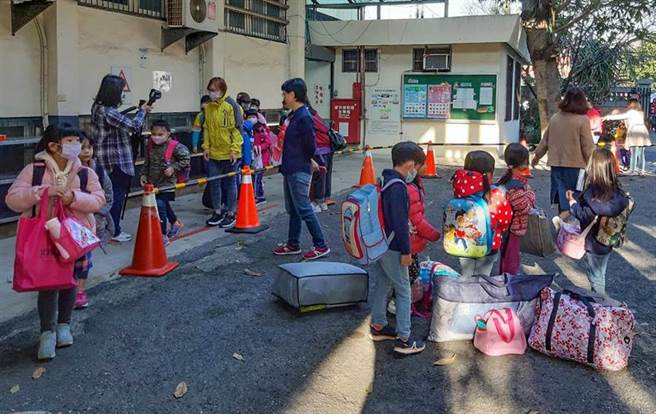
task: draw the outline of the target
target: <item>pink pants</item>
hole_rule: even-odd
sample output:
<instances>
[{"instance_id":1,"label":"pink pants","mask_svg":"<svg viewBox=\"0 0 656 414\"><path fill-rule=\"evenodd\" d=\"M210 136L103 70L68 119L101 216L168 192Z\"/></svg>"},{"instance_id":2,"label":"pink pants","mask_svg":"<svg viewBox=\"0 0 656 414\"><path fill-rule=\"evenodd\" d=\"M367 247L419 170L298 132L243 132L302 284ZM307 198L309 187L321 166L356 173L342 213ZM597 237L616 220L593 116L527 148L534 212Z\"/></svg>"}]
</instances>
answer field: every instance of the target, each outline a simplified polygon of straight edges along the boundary
<instances>
[{"instance_id":1,"label":"pink pants","mask_svg":"<svg viewBox=\"0 0 656 414\"><path fill-rule=\"evenodd\" d=\"M507 236L504 239L501 250L500 273L504 273L515 274L519 273L521 261L520 254L520 243L521 237L509 232Z\"/></svg>"}]
</instances>

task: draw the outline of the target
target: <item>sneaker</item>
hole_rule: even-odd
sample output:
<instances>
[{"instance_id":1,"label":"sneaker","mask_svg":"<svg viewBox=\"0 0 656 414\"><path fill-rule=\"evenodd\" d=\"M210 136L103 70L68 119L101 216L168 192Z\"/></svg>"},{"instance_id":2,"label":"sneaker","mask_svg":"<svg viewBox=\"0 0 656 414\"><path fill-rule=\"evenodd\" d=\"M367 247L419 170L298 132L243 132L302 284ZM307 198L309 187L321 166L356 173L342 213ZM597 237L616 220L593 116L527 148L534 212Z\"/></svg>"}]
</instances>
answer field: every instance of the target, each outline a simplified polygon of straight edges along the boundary
<instances>
[{"instance_id":1,"label":"sneaker","mask_svg":"<svg viewBox=\"0 0 656 414\"><path fill-rule=\"evenodd\" d=\"M401 354L406 355L410 355L420 353L425 350L425 345L423 341L416 339L410 338L406 341L404 341L399 338L395 342L394 351Z\"/></svg>"},{"instance_id":2,"label":"sneaker","mask_svg":"<svg viewBox=\"0 0 656 414\"><path fill-rule=\"evenodd\" d=\"M302 250L297 246L292 246L288 244L284 243L286 244L278 244L276 248L274 248L273 252L274 254L279 256L288 255L294 255L301 254Z\"/></svg>"},{"instance_id":3,"label":"sneaker","mask_svg":"<svg viewBox=\"0 0 656 414\"><path fill-rule=\"evenodd\" d=\"M58 323L56 329L56 347L65 347L73 345L73 338L70 327L70 324L62 323Z\"/></svg>"},{"instance_id":4,"label":"sneaker","mask_svg":"<svg viewBox=\"0 0 656 414\"><path fill-rule=\"evenodd\" d=\"M180 232L184 225L180 220L178 220L170 227L172 228L168 231L167 236L171 238L176 237Z\"/></svg>"},{"instance_id":5,"label":"sneaker","mask_svg":"<svg viewBox=\"0 0 656 414\"><path fill-rule=\"evenodd\" d=\"M88 299L87 295L85 291L78 291L76 295L76 301L75 299L74 309L83 309L88 307L89 306Z\"/></svg>"},{"instance_id":6,"label":"sneaker","mask_svg":"<svg viewBox=\"0 0 656 414\"><path fill-rule=\"evenodd\" d=\"M50 331L46 331L41 333L39 344L38 355L38 360L46 360L53 359L56 354L55 350L57 341L55 332Z\"/></svg>"},{"instance_id":7,"label":"sneaker","mask_svg":"<svg viewBox=\"0 0 656 414\"><path fill-rule=\"evenodd\" d=\"M229 213L224 216L223 220L219 223L219 227L224 228L231 228L235 226L236 220L235 215Z\"/></svg>"},{"instance_id":8,"label":"sneaker","mask_svg":"<svg viewBox=\"0 0 656 414\"><path fill-rule=\"evenodd\" d=\"M393 299L391 299L388 304L387 308L387 312L393 315L396 315L396 307L395 300Z\"/></svg>"},{"instance_id":9,"label":"sneaker","mask_svg":"<svg viewBox=\"0 0 656 414\"><path fill-rule=\"evenodd\" d=\"M121 232L120 234L113 237L112 238L111 240L113 241L120 242L128 242L132 240L132 235L129 234L124 232Z\"/></svg>"},{"instance_id":10,"label":"sneaker","mask_svg":"<svg viewBox=\"0 0 656 414\"><path fill-rule=\"evenodd\" d=\"M209 226L218 226L222 221L225 215L221 214L217 214L215 211L210 218L205 223Z\"/></svg>"},{"instance_id":11,"label":"sneaker","mask_svg":"<svg viewBox=\"0 0 656 414\"><path fill-rule=\"evenodd\" d=\"M266 203L267 202L265 198L258 198L260 199L256 199L256 206L258 206Z\"/></svg>"},{"instance_id":12,"label":"sneaker","mask_svg":"<svg viewBox=\"0 0 656 414\"><path fill-rule=\"evenodd\" d=\"M557 234L558 232L561 224L561 220L559 216L554 216L552 219L552 223L556 231Z\"/></svg>"},{"instance_id":13,"label":"sneaker","mask_svg":"<svg viewBox=\"0 0 656 414\"><path fill-rule=\"evenodd\" d=\"M328 210L328 206L326 202L323 202L319 205L322 211L326 211Z\"/></svg>"},{"instance_id":14,"label":"sneaker","mask_svg":"<svg viewBox=\"0 0 656 414\"><path fill-rule=\"evenodd\" d=\"M163 236L163 244L165 247L169 245L170 244L170 240L168 236Z\"/></svg>"},{"instance_id":15,"label":"sneaker","mask_svg":"<svg viewBox=\"0 0 656 414\"><path fill-rule=\"evenodd\" d=\"M317 203L313 202L311 204L312 208L315 213L320 213L322 211L320 206Z\"/></svg>"},{"instance_id":16,"label":"sneaker","mask_svg":"<svg viewBox=\"0 0 656 414\"><path fill-rule=\"evenodd\" d=\"M377 341L394 340L397 338L395 329L386 324L381 330L377 330L372 326L370 326L370 338L374 341L379 342Z\"/></svg>"},{"instance_id":17,"label":"sneaker","mask_svg":"<svg viewBox=\"0 0 656 414\"><path fill-rule=\"evenodd\" d=\"M315 247L311 250L304 253L303 254L303 260L307 261L314 260L318 259L327 255L330 253L330 249L326 246L327 247Z\"/></svg>"}]
</instances>

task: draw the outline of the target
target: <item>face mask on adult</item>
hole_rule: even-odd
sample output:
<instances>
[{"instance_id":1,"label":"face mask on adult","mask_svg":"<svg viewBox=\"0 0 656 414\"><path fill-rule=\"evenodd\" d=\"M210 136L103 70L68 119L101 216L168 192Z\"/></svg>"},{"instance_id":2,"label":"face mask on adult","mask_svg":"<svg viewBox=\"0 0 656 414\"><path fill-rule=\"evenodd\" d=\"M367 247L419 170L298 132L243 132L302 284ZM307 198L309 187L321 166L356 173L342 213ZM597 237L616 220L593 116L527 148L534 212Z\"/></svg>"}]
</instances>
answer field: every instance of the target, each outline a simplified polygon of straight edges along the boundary
<instances>
[{"instance_id":1,"label":"face mask on adult","mask_svg":"<svg viewBox=\"0 0 656 414\"><path fill-rule=\"evenodd\" d=\"M217 101L223 97L223 93L221 92L209 91L208 94L211 100L213 101Z\"/></svg>"},{"instance_id":2,"label":"face mask on adult","mask_svg":"<svg viewBox=\"0 0 656 414\"><path fill-rule=\"evenodd\" d=\"M163 144L167 139L167 137L163 135L151 135L151 139L154 144L159 145Z\"/></svg>"},{"instance_id":3,"label":"face mask on adult","mask_svg":"<svg viewBox=\"0 0 656 414\"><path fill-rule=\"evenodd\" d=\"M62 157L68 160L72 161L78 158L81 151L81 143L63 143L62 146Z\"/></svg>"},{"instance_id":4,"label":"face mask on adult","mask_svg":"<svg viewBox=\"0 0 656 414\"><path fill-rule=\"evenodd\" d=\"M405 178L406 183L410 183L414 181L417 176L417 171L414 167L408 174Z\"/></svg>"}]
</instances>

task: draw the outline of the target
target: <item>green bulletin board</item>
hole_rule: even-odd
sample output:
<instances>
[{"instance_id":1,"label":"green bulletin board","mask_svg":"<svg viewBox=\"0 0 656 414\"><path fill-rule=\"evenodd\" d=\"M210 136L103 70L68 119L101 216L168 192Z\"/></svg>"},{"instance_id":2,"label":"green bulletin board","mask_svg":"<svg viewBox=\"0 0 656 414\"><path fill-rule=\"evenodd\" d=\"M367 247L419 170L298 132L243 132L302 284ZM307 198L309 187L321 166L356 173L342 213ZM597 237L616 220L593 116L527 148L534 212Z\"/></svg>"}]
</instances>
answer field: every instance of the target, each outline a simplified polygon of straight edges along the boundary
<instances>
[{"instance_id":1,"label":"green bulletin board","mask_svg":"<svg viewBox=\"0 0 656 414\"><path fill-rule=\"evenodd\" d=\"M407 119L427 119L444 120L449 119L472 120L495 120L497 89L497 75L462 75L440 74L404 74L403 79L403 99L402 118Z\"/></svg>"}]
</instances>

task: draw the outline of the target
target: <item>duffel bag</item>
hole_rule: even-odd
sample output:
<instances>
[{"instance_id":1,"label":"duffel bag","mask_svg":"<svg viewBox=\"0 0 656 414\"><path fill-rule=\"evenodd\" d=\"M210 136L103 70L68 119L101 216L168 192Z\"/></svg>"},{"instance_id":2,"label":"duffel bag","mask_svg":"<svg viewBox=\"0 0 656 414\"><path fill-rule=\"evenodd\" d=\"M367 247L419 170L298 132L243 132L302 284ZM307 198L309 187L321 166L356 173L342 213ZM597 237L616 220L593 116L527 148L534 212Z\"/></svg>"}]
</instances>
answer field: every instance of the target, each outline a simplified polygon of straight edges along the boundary
<instances>
[{"instance_id":1,"label":"duffel bag","mask_svg":"<svg viewBox=\"0 0 656 414\"><path fill-rule=\"evenodd\" d=\"M546 257L551 255L556 252L556 247L554 243L554 238L551 229L552 225L550 220L547 218L542 209L530 209L528 217L528 222L527 233L521 237L520 246L520 252L540 257Z\"/></svg>"},{"instance_id":2,"label":"duffel bag","mask_svg":"<svg viewBox=\"0 0 656 414\"><path fill-rule=\"evenodd\" d=\"M536 311L536 319L529 337L529 345L534 349L547 355L575 361L601 369L616 371L626 367L633 346L634 328L634 317L631 311L620 303L604 296L580 289L573 290L555 291L550 288L546 288L541 292Z\"/></svg>"},{"instance_id":3,"label":"duffel bag","mask_svg":"<svg viewBox=\"0 0 656 414\"><path fill-rule=\"evenodd\" d=\"M334 307L346 306L366 302L368 297L368 272L360 268L346 263L323 262L304 262L278 265L279 271L273 276L272 293L293 307L303 312Z\"/></svg>"},{"instance_id":4,"label":"duffel bag","mask_svg":"<svg viewBox=\"0 0 656 414\"><path fill-rule=\"evenodd\" d=\"M441 342L459 340L469 340L473 338L476 326L476 316L485 315L490 310L497 309L510 308L518 315L525 332L529 332L535 315L535 307L540 291L551 284L553 280L554 274L536 275L515 275L504 274L495 276L476 276L455 278L443 277L434 279L434 301L432 317L428 340L435 342Z\"/></svg>"}]
</instances>

